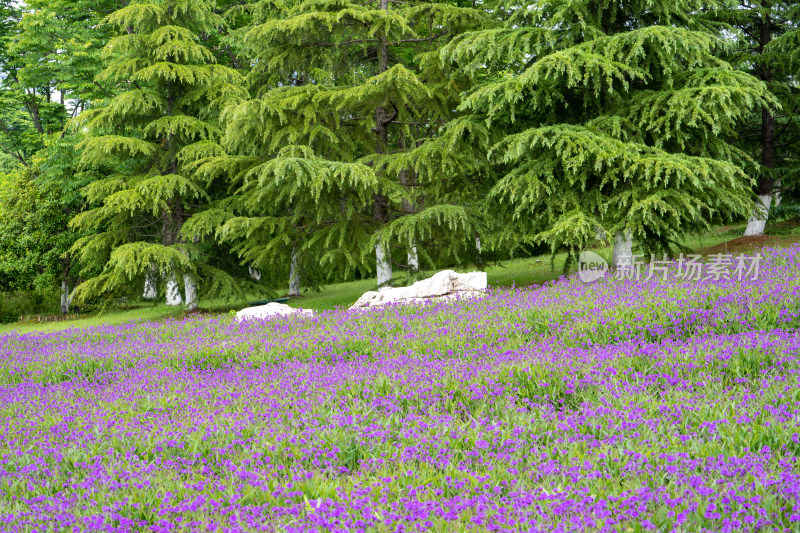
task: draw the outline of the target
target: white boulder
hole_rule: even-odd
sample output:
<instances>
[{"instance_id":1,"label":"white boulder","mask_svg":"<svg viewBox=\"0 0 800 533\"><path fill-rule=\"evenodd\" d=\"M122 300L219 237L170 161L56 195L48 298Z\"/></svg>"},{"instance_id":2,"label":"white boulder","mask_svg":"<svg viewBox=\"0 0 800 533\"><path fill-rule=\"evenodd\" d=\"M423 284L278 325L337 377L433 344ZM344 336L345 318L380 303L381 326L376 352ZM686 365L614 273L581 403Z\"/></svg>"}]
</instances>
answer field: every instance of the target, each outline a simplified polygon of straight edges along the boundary
<instances>
[{"instance_id":1,"label":"white boulder","mask_svg":"<svg viewBox=\"0 0 800 533\"><path fill-rule=\"evenodd\" d=\"M256 320L263 320L283 316L298 314L309 316L313 316L314 311L309 309L301 309L293 308L287 305L275 302L271 302L264 305L246 308L239 311L236 315L237 321Z\"/></svg>"},{"instance_id":2,"label":"white boulder","mask_svg":"<svg viewBox=\"0 0 800 533\"><path fill-rule=\"evenodd\" d=\"M408 287L387 287L377 291L369 291L363 294L349 309L374 307L394 302L409 303L421 302L432 299L436 300L445 299L480 296L487 287L487 274L483 272L473 272L460 274L452 270L444 270L427 279L419 281Z\"/></svg>"}]
</instances>

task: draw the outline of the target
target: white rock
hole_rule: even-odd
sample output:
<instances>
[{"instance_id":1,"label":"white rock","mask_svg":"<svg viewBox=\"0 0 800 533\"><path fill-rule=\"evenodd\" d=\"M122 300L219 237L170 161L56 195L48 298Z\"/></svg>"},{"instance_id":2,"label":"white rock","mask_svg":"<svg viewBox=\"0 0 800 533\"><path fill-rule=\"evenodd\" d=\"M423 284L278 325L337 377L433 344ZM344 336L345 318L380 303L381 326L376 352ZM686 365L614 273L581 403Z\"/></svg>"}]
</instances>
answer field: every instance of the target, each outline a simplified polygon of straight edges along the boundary
<instances>
[{"instance_id":1,"label":"white rock","mask_svg":"<svg viewBox=\"0 0 800 533\"><path fill-rule=\"evenodd\" d=\"M454 298L460 295L469 297L480 296L487 287L487 274L483 272L475 272L460 274L452 270L445 270L438 273L430 278L419 281L408 287L388 288L383 288L379 291L369 291L363 294L350 309L378 306L393 302L412 303L431 299Z\"/></svg>"},{"instance_id":2,"label":"white rock","mask_svg":"<svg viewBox=\"0 0 800 533\"><path fill-rule=\"evenodd\" d=\"M287 305L275 302L273 302L260 306L245 308L236 313L236 318L238 321L255 320L261 320L283 316L298 314L309 316L313 316L314 311L309 309L301 309L293 308Z\"/></svg>"}]
</instances>

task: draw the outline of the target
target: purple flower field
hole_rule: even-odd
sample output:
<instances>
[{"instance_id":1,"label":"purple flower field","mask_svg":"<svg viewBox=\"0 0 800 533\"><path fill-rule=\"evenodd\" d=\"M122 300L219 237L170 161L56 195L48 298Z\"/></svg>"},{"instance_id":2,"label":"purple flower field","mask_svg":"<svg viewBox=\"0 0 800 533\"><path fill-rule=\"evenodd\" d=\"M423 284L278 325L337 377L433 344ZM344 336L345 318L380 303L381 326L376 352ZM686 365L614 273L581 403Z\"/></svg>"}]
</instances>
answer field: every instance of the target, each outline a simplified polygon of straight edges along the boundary
<instances>
[{"instance_id":1,"label":"purple flower field","mask_svg":"<svg viewBox=\"0 0 800 533\"><path fill-rule=\"evenodd\" d=\"M325 312L312 319L292 317L271 322L236 324L229 316L0 337L0 530L18 531L797 531L800 526L800 248L767 251L758 281L605 280L588 285L571 276L539 288L494 292L484 298L410 307Z\"/></svg>"}]
</instances>

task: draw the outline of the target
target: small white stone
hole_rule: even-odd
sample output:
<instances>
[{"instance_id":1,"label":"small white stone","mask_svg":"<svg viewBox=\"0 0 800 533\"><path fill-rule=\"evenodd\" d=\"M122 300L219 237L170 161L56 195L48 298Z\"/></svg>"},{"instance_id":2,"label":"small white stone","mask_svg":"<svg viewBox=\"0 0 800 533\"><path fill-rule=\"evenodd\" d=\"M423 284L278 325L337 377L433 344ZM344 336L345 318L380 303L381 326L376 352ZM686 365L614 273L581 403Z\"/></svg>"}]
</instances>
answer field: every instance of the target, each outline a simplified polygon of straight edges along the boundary
<instances>
[{"instance_id":1,"label":"small white stone","mask_svg":"<svg viewBox=\"0 0 800 533\"><path fill-rule=\"evenodd\" d=\"M239 311L236 315L237 321L256 320L262 320L297 314L301 314L307 316L313 316L315 311L308 309L301 309L293 308L287 305L275 302L273 302L259 306L246 308Z\"/></svg>"}]
</instances>

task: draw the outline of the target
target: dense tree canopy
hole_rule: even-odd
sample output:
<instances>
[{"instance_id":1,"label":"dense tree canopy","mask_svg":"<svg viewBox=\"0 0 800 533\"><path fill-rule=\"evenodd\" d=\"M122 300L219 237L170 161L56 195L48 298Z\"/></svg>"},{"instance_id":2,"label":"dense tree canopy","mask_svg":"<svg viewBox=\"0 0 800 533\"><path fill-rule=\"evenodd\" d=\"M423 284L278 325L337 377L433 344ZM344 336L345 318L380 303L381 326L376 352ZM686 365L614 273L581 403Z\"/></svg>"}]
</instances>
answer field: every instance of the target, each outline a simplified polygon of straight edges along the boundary
<instances>
[{"instance_id":1,"label":"dense tree canopy","mask_svg":"<svg viewBox=\"0 0 800 533\"><path fill-rule=\"evenodd\" d=\"M345 275L351 270L374 271L366 256L375 249L380 285L392 278L392 264L415 270L419 265L419 255L445 248L455 252L464 247L464 234L475 231L468 206L447 196L459 196L457 185L427 171L439 154L422 147L437 137L458 104L459 89L440 67L436 57L438 49L460 32L480 26L485 19L479 11L443 2L407 2L400 4L377 1L362 3L305 1L293 5L258 3L258 20L241 35L241 53L254 61L248 77L253 97L229 107L224 114L226 155L203 163L199 171L210 178L232 179L236 190L200 229L232 244L245 260L263 269L290 256L311 258L327 267L327 272Z\"/></svg>"},{"instance_id":2,"label":"dense tree canopy","mask_svg":"<svg viewBox=\"0 0 800 533\"><path fill-rule=\"evenodd\" d=\"M764 196L780 195L792 205L798 174L800 9L795 2L557 0L529 2L445 0L251 0L0 0L0 273L0 289L53 285L85 302L124 296L164 297L170 303L195 307L200 294L227 296L248 288L265 292L283 285L295 296L301 287L377 273L379 285L391 283L399 272L477 262L545 246L574 256L598 239L613 240L619 254L635 245L645 252L665 251L687 234L725 220L758 220Z\"/></svg>"},{"instance_id":3,"label":"dense tree canopy","mask_svg":"<svg viewBox=\"0 0 800 533\"><path fill-rule=\"evenodd\" d=\"M800 110L800 88L797 83L798 64L796 35L798 30L798 7L795 2L771 1L758 2L742 1L737 9L723 10L716 14L716 19L734 32L736 44L730 55L730 62L764 82L777 100L778 105L757 107L743 124L738 137L739 146L753 157L757 165L754 171L757 177L755 191L768 212L774 200L779 203L782 192L793 193L797 180L796 162L800 137L800 125L798 121ZM751 217L745 235L756 235L764 232L767 211Z\"/></svg>"},{"instance_id":4,"label":"dense tree canopy","mask_svg":"<svg viewBox=\"0 0 800 533\"><path fill-rule=\"evenodd\" d=\"M205 209L211 198L203 183L194 180L185 170L191 163L218 153L220 132L216 120L219 108L228 100L242 96L241 77L234 69L217 64L214 54L201 41L201 35L211 34L222 22L210 2L191 0L154 0L133 3L109 15L106 21L120 29L121 34L110 40L105 49L108 66L97 77L105 85L119 87L119 94L98 110L84 113L86 126L95 133L84 144L82 164L105 172L109 175L85 187L86 200L97 206L76 217L71 225L92 233L73 245L72 251L88 266L103 266L103 272L78 287L78 296L125 290L135 280L163 279L168 304L179 305L183 300L189 308L197 305L197 279L207 280L215 288L232 286L229 276L206 260L203 249L182 234L184 223L196 213Z\"/></svg>"},{"instance_id":5,"label":"dense tree canopy","mask_svg":"<svg viewBox=\"0 0 800 533\"><path fill-rule=\"evenodd\" d=\"M82 172L76 165L80 153L76 145L85 133L70 126L70 120L77 116L93 102L100 103L109 93L95 79L102 65L99 51L110 36L110 30L100 23L104 9L110 11L117 1L55 0L32 0L23 6L18 2L0 2L0 12L3 16L0 64L4 77L0 89L0 199L0 290L25 290L35 287L58 286L62 291L62 308L69 308L69 291L79 280L79 266L68 249L80 235L68 227L69 220L82 211L85 204L78 190L93 179L91 173Z\"/></svg>"},{"instance_id":6,"label":"dense tree canopy","mask_svg":"<svg viewBox=\"0 0 800 533\"><path fill-rule=\"evenodd\" d=\"M663 249L687 232L708 226L712 221L749 213L750 205L746 154L724 140L753 110L775 105L764 83L721 60L722 37L709 31L691 15L704 6L698 2L618 2L565 0L532 3L521 8L512 2L504 6L509 18L498 27L461 36L442 51L441 58L469 75L485 78L485 82L465 96L460 108L470 113L461 119L463 129L489 126L492 131L470 156L477 159L485 152L500 174L489 195L509 219L505 227L494 235L493 246L508 247L531 242L547 242L554 251L565 247L575 255L597 237L598 227L621 242L630 234L649 251ZM497 67L487 77L486 65Z\"/></svg>"}]
</instances>

